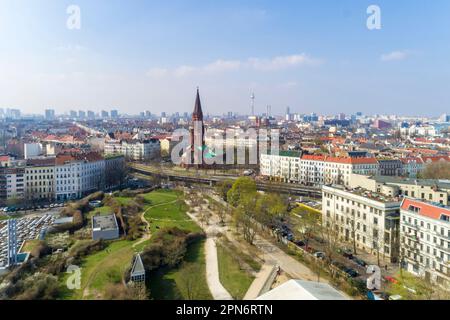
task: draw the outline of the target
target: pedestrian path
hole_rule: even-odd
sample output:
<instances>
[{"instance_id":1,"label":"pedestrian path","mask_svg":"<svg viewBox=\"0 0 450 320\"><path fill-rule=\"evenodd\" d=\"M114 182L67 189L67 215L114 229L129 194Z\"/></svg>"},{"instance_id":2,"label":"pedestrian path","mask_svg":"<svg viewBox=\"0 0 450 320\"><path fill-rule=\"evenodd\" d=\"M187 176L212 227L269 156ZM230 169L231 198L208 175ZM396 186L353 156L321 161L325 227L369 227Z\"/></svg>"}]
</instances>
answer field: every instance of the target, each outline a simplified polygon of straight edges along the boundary
<instances>
[{"instance_id":1,"label":"pedestrian path","mask_svg":"<svg viewBox=\"0 0 450 320\"><path fill-rule=\"evenodd\" d=\"M265 292L262 292L266 286L270 286L273 284L267 282L272 282L274 272L276 272L276 266L271 264L266 263L262 267L256 276L256 277L252 283L243 299L244 300L253 300Z\"/></svg>"},{"instance_id":2,"label":"pedestrian path","mask_svg":"<svg viewBox=\"0 0 450 320\"><path fill-rule=\"evenodd\" d=\"M214 238L208 237L205 243L206 263L206 273L208 286L215 300L233 300L232 296L229 293L223 286L220 281L219 276L219 270L216 244Z\"/></svg>"}]
</instances>

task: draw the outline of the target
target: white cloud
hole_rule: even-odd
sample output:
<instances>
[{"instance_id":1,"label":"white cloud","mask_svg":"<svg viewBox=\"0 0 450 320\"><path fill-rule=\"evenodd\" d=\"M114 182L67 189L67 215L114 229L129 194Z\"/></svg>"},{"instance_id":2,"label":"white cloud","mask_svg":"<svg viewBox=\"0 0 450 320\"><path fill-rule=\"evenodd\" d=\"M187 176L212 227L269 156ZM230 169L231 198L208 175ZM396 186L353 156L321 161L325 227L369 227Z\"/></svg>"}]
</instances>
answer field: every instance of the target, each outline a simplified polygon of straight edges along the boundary
<instances>
[{"instance_id":1,"label":"white cloud","mask_svg":"<svg viewBox=\"0 0 450 320\"><path fill-rule=\"evenodd\" d=\"M88 49L88 48L81 45L75 44L76 45L69 44L67 45L63 45L56 47L56 51L63 52L80 52L87 51Z\"/></svg>"},{"instance_id":2,"label":"white cloud","mask_svg":"<svg viewBox=\"0 0 450 320\"><path fill-rule=\"evenodd\" d=\"M231 71L238 70L241 66L241 62L237 60L222 60L220 59L203 67L203 71L210 73L220 72L227 71Z\"/></svg>"},{"instance_id":3,"label":"white cloud","mask_svg":"<svg viewBox=\"0 0 450 320\"><path fill-rule=\"evenodd\" d=\"M183 77L188 75L191 74L196 71L197 68L192 66L185 65L179 67L174 70L174 75L177 77Z\"/></svg>"},{"instance_id":4,"label":"white cloud","mask_svg":"<svg viewBox=\"0 0 450 320\"><path fill-rule=\"evenodd\" d=\"M317 65L321 63L321 61L317 59L310 57L304 53L302 54L283 56L278 56L271 59L250 58L248 61L248 65L252 68L256 70L265 71L275 71L303 65Z\"/></svg>"},{"instance_id":5,"label":"white cloud","mask_svg":"<svg viewBox=\"0 0 450 320\"><path fill-rule=\"evenodd\" d=\"M405 60L409 55L409 52L407 51L394 51L386 54L382 54L380 59L384 62L397 61Z\"/></svg>"},{"instance_id":6,"label":"white cloud","mask_svg":"<svg viewBox=\"0 0 450 320\"><path fill-rule=\"evenodd\" d=\"M295 55L279 56L270 59L264 58L250 58L244 61L236 60L228 60L220 59L202 66L183 65L170 70L162 68L155 68L151 69L147 72L147 76L158 77L166 76L167 74L171 74L176 77L184 77L193 74L208 75L226 72L243 70L266 71L277 71L302 66L312 66L322 64L321 60L313 58L303 53Z\"/></svg>"},{"instance_id":7,"label":"white cloud","mask_svg":"<svg viewBox=\"0 0 450 320\"><path fill-rule=\"evenodd\" d=\"M153 68L149 70L148 70L146 74L148 77L157 78L163 77L167 75L169 72L167 69L163 68Z\"/></svg>"}]
</instances>

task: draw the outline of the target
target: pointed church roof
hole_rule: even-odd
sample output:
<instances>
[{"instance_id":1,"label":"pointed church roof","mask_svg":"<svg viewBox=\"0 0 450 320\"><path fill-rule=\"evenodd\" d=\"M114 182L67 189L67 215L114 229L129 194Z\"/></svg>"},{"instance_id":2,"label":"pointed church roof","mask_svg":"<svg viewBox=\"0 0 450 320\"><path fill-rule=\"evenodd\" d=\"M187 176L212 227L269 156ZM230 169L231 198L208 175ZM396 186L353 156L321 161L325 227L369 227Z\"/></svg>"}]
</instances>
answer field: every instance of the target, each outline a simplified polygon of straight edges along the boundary
<instances>
[{"instance_id":1,"label":"pointed church roof","mask_svg":"<svg viewBox=\"0 0 450 320\"><path fill-rule=\"evenodd\" d=\"M200 96L199 93L199 89L197 86L197 92L195 104L193 114L192 116L193 120L203 120L203 114L201 106Z\"/></svg>"}]
</instances>

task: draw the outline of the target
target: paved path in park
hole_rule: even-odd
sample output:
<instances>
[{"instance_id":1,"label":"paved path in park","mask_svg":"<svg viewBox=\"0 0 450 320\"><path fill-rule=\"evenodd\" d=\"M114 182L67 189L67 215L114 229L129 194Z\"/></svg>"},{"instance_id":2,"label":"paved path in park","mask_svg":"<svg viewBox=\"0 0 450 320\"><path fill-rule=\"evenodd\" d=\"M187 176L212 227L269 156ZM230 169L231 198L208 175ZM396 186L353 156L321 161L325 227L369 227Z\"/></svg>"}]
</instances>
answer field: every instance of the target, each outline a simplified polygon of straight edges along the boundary
<instances>
[{"instance_id":1,"label":"paved path in park","mask_svg":"<svg viewBox=\"0 0 450 320\"><path fill-rule=\"evenodd\" d=\"M254 280L245 295L243 299L244 300L253 300L255 299L262 294L262 291L269 281L269 279L272 275L274 271L275 266L267 263L262 266L260 271L257 274Z\"/></svg>"},{"instance_id":2,"label":"paved path in park","mask_svg":"<svg viewBox=\"0 0 450 320\"><path fill-rule=\"evenodd\" d=\"M206 234L207 238L205 242L206 275L207 281L208 286L212 295L215 300L233 300L232 296L229 293L223 286L220 281L219 274L219 266L218 262L217 249L215 239L217 234L221 231L221 227L218 225L218 221L210 221L210 225L204 227L199 220L196 215L186 212L187 215L199 225L203 228ZM199 210L205 210L202 208L197 207L193 209L198 213Z\"/></svg>"},{"instance_id":3,"label":"paved path in park","mask_svg":"<svg viewBox=\"0 0 450 320\"><path fill-rule=\"evenodd\" d=\"M274 265L279 265L283 271L287 273L291 278L296 279L306 280L313 281L317 281L317 274L300 262L289 255L281 249L274 244L262 237L261 235L257 234L255 237L254 244L264 255L263 257L267 264ZM226 205L226 203L216 195L212 193L208 194L215 200L224 205ZM234 238L233 232L227 232L228 237ZM320 278L320 282L328 283L327 279Z\"/></svg>"},{"instance_id":4,"label":"paved path in park","mask_svg":"<svg viewBox=\"0 0 450 320\"><path fill-rule=\"evenodd\" d=\"M219 270L216 244L214 238L208 237L205 244L206 262L206 270L207 282L211 292L215 300L233 300L233 299L227 290L223 286L220 281L219 276Z\"/></svg>"}]
</instances>

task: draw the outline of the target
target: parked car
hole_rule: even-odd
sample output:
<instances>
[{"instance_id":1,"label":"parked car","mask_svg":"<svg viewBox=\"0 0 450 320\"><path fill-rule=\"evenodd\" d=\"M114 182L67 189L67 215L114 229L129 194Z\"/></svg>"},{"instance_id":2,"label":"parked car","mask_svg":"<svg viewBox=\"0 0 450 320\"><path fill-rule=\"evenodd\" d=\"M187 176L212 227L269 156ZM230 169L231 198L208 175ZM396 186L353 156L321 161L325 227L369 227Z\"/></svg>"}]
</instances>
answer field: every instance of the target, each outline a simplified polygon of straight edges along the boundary
<instances>
[{"instance_id":1,"label":"parked car","mask_svg":"<svg viewBox=\"0 0 450 320\"><path fill-rule=\"evenodd\" d=\"M345 257L349 259L352 259L353 258L353 254L351 250L344 248L345 249L340 249L337 251Z\"/></svg>"},{"instance_id":2,"label":"parked car","mask_svg":"<svg viewBox=\"0 0 450 320\"><path fill-rule=\"evenodd\" d=\"M325 259L326 257L325 253L323 252L317 251L319 252L315 252L314 255L316 258L321 259Z\"/></svg>"},{"instance_id":3,"label":"parked car","mask_svg":"<svg viewBox=\"0 0 450 320\"><path fill-rule=\"evenodd\" d=\"M295 240L294 243L298 246L303 247L301 246L305 246L305 242L302 240Z\"/></svg>"},{"instance_id":4,"label":"parked car","mask_svg":"<svg viewBox=\"0 0 450 320\"><path fill-rule=\"evenodd\" d=\"M355 270L351 268L345 268L347 269L343 270L347 275L353 278L355 278L359 276L359 273Z\"/></svg>"},{"instance_id":5,"label":"parked car","mask_svg":"<svg viewBox=\"0 0 450 320\"><path fill-rule=\"evenodd\" d=\"M367 263L363 260L359 258L355 257L354 256L352 260L357 264L360 266L365 267L367 266Z\"/></svg>"}]
</instances>

